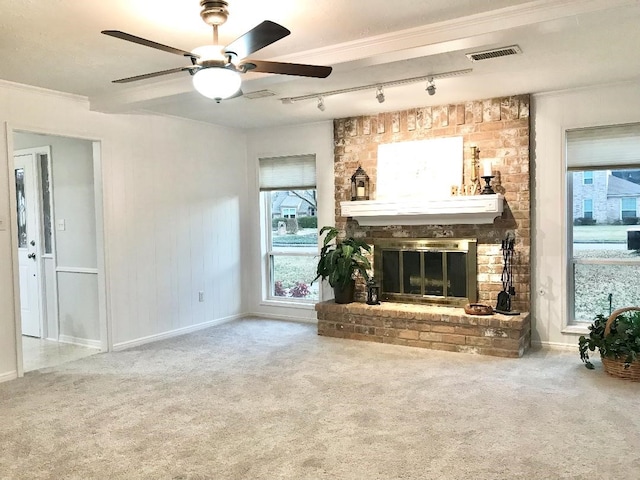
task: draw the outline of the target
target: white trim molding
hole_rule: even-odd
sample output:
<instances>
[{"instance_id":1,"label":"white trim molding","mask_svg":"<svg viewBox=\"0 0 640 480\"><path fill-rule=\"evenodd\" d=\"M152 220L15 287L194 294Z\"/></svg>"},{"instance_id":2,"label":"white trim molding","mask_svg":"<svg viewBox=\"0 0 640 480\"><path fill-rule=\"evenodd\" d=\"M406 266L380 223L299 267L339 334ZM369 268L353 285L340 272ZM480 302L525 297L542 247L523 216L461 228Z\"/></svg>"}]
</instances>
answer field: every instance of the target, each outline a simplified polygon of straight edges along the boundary
<instances>
[{"instance_id":1,"label":"white trim molding","mask_svg":"<svg viewBox=\"0 0 640 480\"><path fill-rule=\"evenodd\" d=\"M19 378L18 377L18 373L15 369L14 371L4 372L5 373L0 373L0 383L1 383Z\"/></svg>"},{"instance_id":2,"label":"white trim molding","mask_svg":"<svg viewBox=\"0 0 640 480\"><path fill-rule=\"evenodd\" d=\"M95 348L101 350L101 340L95 340L64 335L59 335L58 342L67 344L71 344L86 347Z\"/></svg>"},{"instance_id":3,"label":"white trim molding","mask_svg":"<svg viewBox=\"0 0 640 480\"><path fill-rule=\"evenodd\" d=\"M98 274L99 272L97 268L72 267L56 266L55 270L57 274L58 273L68 273L89 274Z\"/></svg>"},{"instance_id":4,"label":"white trim molding","mask_svg":"<svg viewBox=\"0 0 640 480\"><path fill-rule=\"evenodd\" d=\"M201 330L214 326L227 323L247 316L243 313L209 321L160 333L118 343L114 343L113 347L113 351L119 351L134 347L140 346L149 343L167 339L179 336Z\"/></svg>"},{"instance_id":5,"label":"white trim molding","mask_svg":"<svg viewBox=\"0 0 640 480\"><path fill-rule=\"evenodd\" d=\"M342 216L354 218L362 226L413 225L444 225L493 223L494 219L502 214L503 210L504 197L500 193L490 195L454 196L446 199L421 201L417 200L405 201L346 201L340 202Z\"/></svg>"}]
</instances>

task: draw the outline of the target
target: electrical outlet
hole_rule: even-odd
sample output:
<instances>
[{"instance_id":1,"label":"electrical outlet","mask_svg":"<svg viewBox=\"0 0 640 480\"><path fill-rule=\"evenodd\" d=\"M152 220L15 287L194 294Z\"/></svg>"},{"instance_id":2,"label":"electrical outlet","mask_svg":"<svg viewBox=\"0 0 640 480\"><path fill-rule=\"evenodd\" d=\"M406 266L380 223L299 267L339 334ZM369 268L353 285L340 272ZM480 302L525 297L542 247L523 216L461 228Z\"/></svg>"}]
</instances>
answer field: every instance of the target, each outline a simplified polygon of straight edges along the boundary
<instances>
[{"instance_id":1,"label":"electrical outlet","mask_svg":"<svg viewBox=\"0 0 640 480\"><path fill-rule=\"evenodd\" d=\"M200 291L199 290L198 295L199 302L204 302L204 291Z\"/></svg>"}]
</instances>

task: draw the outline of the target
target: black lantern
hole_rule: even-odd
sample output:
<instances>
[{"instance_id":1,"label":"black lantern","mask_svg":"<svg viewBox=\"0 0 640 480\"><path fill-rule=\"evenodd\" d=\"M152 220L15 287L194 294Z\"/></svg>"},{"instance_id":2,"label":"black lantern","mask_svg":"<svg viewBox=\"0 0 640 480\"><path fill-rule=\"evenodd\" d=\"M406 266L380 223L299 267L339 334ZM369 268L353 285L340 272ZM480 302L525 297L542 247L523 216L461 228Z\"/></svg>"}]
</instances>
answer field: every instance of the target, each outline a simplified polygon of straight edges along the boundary
<instances>
[{"instance_id":1,"label":"black lantern","mask_svg":"<svg viewBox=\"0 0 640 480\"><path fill-rule=\"evenodd\" d=\"M356 201L369 200L369 177L363 169L359 166L355 173L351 176L351 200Z\"/></svg>"},{"instance_id":2,"label":"black lantern","mask_svg":"<svg viewBox=\"0 0 640 480\"><path fill-rule=\"evenodd\" d=\"M367 298L366 303L369 305L380 305L379 296L379 287L372 277L367 283Z\"/></svg>"}]
</instances>

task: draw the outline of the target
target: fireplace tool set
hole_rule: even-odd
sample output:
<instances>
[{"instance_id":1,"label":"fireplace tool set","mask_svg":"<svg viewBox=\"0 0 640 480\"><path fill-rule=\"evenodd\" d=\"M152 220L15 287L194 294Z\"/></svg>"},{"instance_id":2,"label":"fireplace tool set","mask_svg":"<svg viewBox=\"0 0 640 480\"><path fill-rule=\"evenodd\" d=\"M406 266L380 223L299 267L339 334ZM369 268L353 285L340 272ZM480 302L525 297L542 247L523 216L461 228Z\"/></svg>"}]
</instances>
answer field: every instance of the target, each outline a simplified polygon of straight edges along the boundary
<instances>
[{"instance_id":1,"label":"fireplace tool set","mask_svg":"<svg viewBox=\"0 0 640 480\"><path fill-rule=\"evenodd\" d=\"M498 313L508 315L518 315L521 313L516 311L511 311L511 299L516 293L513 283L513 261L515 238L512 234L508 234L502 242L501 248L503 256L503 269L501 278L503 287L503 290L498 294L495 312Z\"/></svg>"}]
</instances>

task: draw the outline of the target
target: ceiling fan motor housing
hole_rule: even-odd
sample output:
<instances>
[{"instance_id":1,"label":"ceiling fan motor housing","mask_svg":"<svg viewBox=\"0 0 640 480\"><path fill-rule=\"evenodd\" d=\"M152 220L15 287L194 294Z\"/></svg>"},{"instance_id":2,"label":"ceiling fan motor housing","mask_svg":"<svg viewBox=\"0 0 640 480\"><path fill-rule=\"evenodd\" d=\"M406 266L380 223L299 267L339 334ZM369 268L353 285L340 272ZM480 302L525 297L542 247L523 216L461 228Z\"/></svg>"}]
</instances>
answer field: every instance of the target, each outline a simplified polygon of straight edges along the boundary
<instances>
[{"instance_id":1,"label":"ceiling fan motor housing","mask_svg":"<svg viewBox=\"0 0 640 480\"><path fill-rule=\"evenodd\" d=\"M211 26L219 26L226 22L229 13L228 10L228 3L223 0L201 0L200 3L202 9L200 13L201 17L205 23Z\"/></svg>"}]
</instances>

